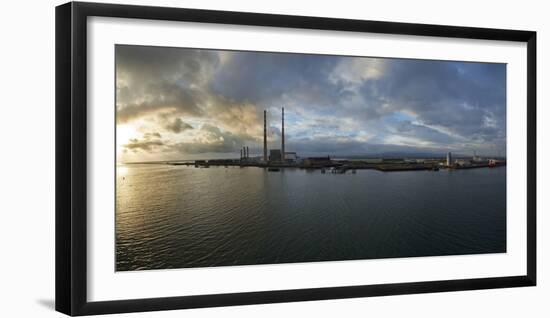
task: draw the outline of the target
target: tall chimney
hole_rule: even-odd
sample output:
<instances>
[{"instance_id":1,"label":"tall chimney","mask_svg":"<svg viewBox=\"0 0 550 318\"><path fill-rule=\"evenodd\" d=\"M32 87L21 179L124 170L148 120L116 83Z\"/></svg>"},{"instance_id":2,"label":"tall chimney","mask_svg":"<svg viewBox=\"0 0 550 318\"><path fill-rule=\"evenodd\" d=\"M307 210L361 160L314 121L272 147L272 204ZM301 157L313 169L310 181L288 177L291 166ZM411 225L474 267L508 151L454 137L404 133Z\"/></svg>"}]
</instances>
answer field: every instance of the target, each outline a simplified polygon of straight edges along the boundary
<instances>
[{"instance_id":1,"label":"tall chimney","mask_svg":"<svg viewBox=\"0 0 550 318\"><path fill-rule=\"evenodd\" d=\"M243 151L244 150L240 149L240 160L244 159L243 158Z\"/></svg>"},{"instance_id":2,"label":"tall chimney","mask_svg":"<svg viewBox=\"0 0 550 318\"><path fill-rule=\"evenodd\" d=\"M246 146L246 158L249 159L249 148L250 147Z\"/></svg>"},{"instance_id":3,"label":"tall chimney","mask_svg":"<svg viewBox=\"0 0 550 318\"><path fill-rule=\"evenodd\" d=\"M264 131L263 148L263 158L264 162L267 162L267 137L266 120L266 110L264 110Z\"/></svg>"},{"instance_id":4,"label":"tall chimney","mask_svg":"<svg viewBox=\"0 0 550 318\"><path fill-rule=\"evenodd\" d=\"M284 123L284 107L282 107L282 124L281 141L281 160L284 161L285 159L285 140Z\"/></svg>"}]
</instances>

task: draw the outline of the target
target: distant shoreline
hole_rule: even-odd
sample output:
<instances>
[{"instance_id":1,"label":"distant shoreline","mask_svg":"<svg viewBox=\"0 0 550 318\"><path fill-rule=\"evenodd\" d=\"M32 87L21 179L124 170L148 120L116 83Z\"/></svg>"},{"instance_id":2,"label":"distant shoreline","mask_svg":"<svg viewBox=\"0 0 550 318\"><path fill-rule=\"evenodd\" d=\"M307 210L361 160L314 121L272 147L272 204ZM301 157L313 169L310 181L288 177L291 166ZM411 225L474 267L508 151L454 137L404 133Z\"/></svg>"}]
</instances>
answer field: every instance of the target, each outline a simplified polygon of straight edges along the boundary
<instances>
[{"instance_id":1,"label":"distant shoreline","mask_svg":"<svg viewBox=\"0 0 550 318\"><path fill-rule=\"evenodd\" d=\"M407 157L409 156L398 157L394 156L382 157L358 156L343 156L339 157L334 157L333 161L362 161L375 160L400 161L409 159L414 160L420 159L427 160L439 160L443 161L447 158L445 156L423 157L413 156ZM241 160L238 158L221 158L223 159L216 158L206 159L202 158L200 159L180 159L164 160L142 161L115 162L118 165L148 164L161 164L184 163L193 163L199 161L233 161L237 162ZM453 157L456 159L463 160L470 159L472 156L460 155ZM506 161L506 157L498 156L486 156L492 158L503 161ZM261 157L253 157L251 161L259 160ZM326 155L323 157L327 157Z\"/></svg>"},{"instance_id":2,"label":"distant shoreline","mask_svg":"<svg viewBox=\"0 0 550 318\"><path fill-rule=\"evenodd\" d=\"M501 167L506 165L506 161L499 161L492 164L489 160L480 162L446 165L445 159L428 159L418 162L411 162L404 159L387 159L374 163L363 160L328 160L316 162L265 162L227 159L223 160L215 159L217 160L199 160L182 162L180 161L165 161L133 163L126 163L126 165L141 164L162 164L176 166L194 166L195 168L224 167L255 167L267 169L270 171L278 171L285 168L294 168L310 170L322 170L323 173L327 171L334 173L345 173L349 171L355 172L357 170L376 170L384 172L407 171L423 171L428 170L437 171L441 169L456 170L466 169L489 168Z\"/></svg>"}]
</instances>

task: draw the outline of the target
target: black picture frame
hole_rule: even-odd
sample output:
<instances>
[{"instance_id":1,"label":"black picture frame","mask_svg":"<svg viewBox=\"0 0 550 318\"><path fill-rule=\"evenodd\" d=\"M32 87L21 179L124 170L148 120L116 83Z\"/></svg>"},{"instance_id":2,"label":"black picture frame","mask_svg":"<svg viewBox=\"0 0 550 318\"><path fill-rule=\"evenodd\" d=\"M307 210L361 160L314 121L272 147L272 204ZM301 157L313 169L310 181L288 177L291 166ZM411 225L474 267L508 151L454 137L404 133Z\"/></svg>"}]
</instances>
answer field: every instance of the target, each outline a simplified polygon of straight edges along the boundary
<instances>
[{"instance_id":1,"label":"black picture frame","mask_svg":"<svg viewBox=\"0 0 550 318\"><path fill-rule=\"evenodd\" d=\"M69 315L85 315L207 307L377 296L528 286L536 286L536 32L512 30L340 19L329 18L203 10L176 8L71 2L56 7L56 228L56 291L55 302L56 310ZM388 34L525 42L527 46L527 256L527 274L522 276L449 280L420 282L254 292L91 302L87 301L87 116L87 18L91 16L243 25L377 33Z\"/></svg>"}]
</instances>

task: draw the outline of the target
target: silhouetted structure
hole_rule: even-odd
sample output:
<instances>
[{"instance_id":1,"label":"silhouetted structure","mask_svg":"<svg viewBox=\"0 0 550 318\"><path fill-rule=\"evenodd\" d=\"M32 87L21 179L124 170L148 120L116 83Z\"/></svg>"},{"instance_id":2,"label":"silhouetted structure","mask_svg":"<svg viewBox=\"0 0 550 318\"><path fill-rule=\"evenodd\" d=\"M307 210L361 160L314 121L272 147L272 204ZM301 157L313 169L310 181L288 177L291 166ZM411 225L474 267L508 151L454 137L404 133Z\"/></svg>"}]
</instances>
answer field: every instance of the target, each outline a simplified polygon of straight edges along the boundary
<instances>
[{"instance_id":1,"label":"silhouetted structure","mask_svg":"<svg viewBox=\"0 0 550 318\"><path fill-rule=\"evenodd\" d=\"M269 161L272 162L280 162L282 157L281 154L281 150L277 149L271 149L270 152Z\"/></svg>"}]
</instances>

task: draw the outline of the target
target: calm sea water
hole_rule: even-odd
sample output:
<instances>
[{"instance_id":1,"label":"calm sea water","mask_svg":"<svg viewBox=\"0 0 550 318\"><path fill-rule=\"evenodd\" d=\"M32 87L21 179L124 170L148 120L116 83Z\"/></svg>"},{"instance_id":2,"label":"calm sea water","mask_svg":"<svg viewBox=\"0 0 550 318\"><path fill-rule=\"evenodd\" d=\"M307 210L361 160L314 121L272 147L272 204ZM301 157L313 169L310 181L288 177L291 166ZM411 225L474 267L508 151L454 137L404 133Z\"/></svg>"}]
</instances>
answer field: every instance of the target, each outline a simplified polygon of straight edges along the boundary
<instances>
[{"instance_id":1,"label":"calm sea water","mask_svg":"<svg viewBox=\"0 0 550 318\"><path fill-rule=\"evenodd\" d=\"M116 271L134 270L302 262L506 252L506 167L458 170L391 172L360 170L355 174L340 175L295 169L286 169L279 172L268 172L261 168L213 167L206 169L155 164L117 166L116 221Z\"/></svg>"}]
</instances>

